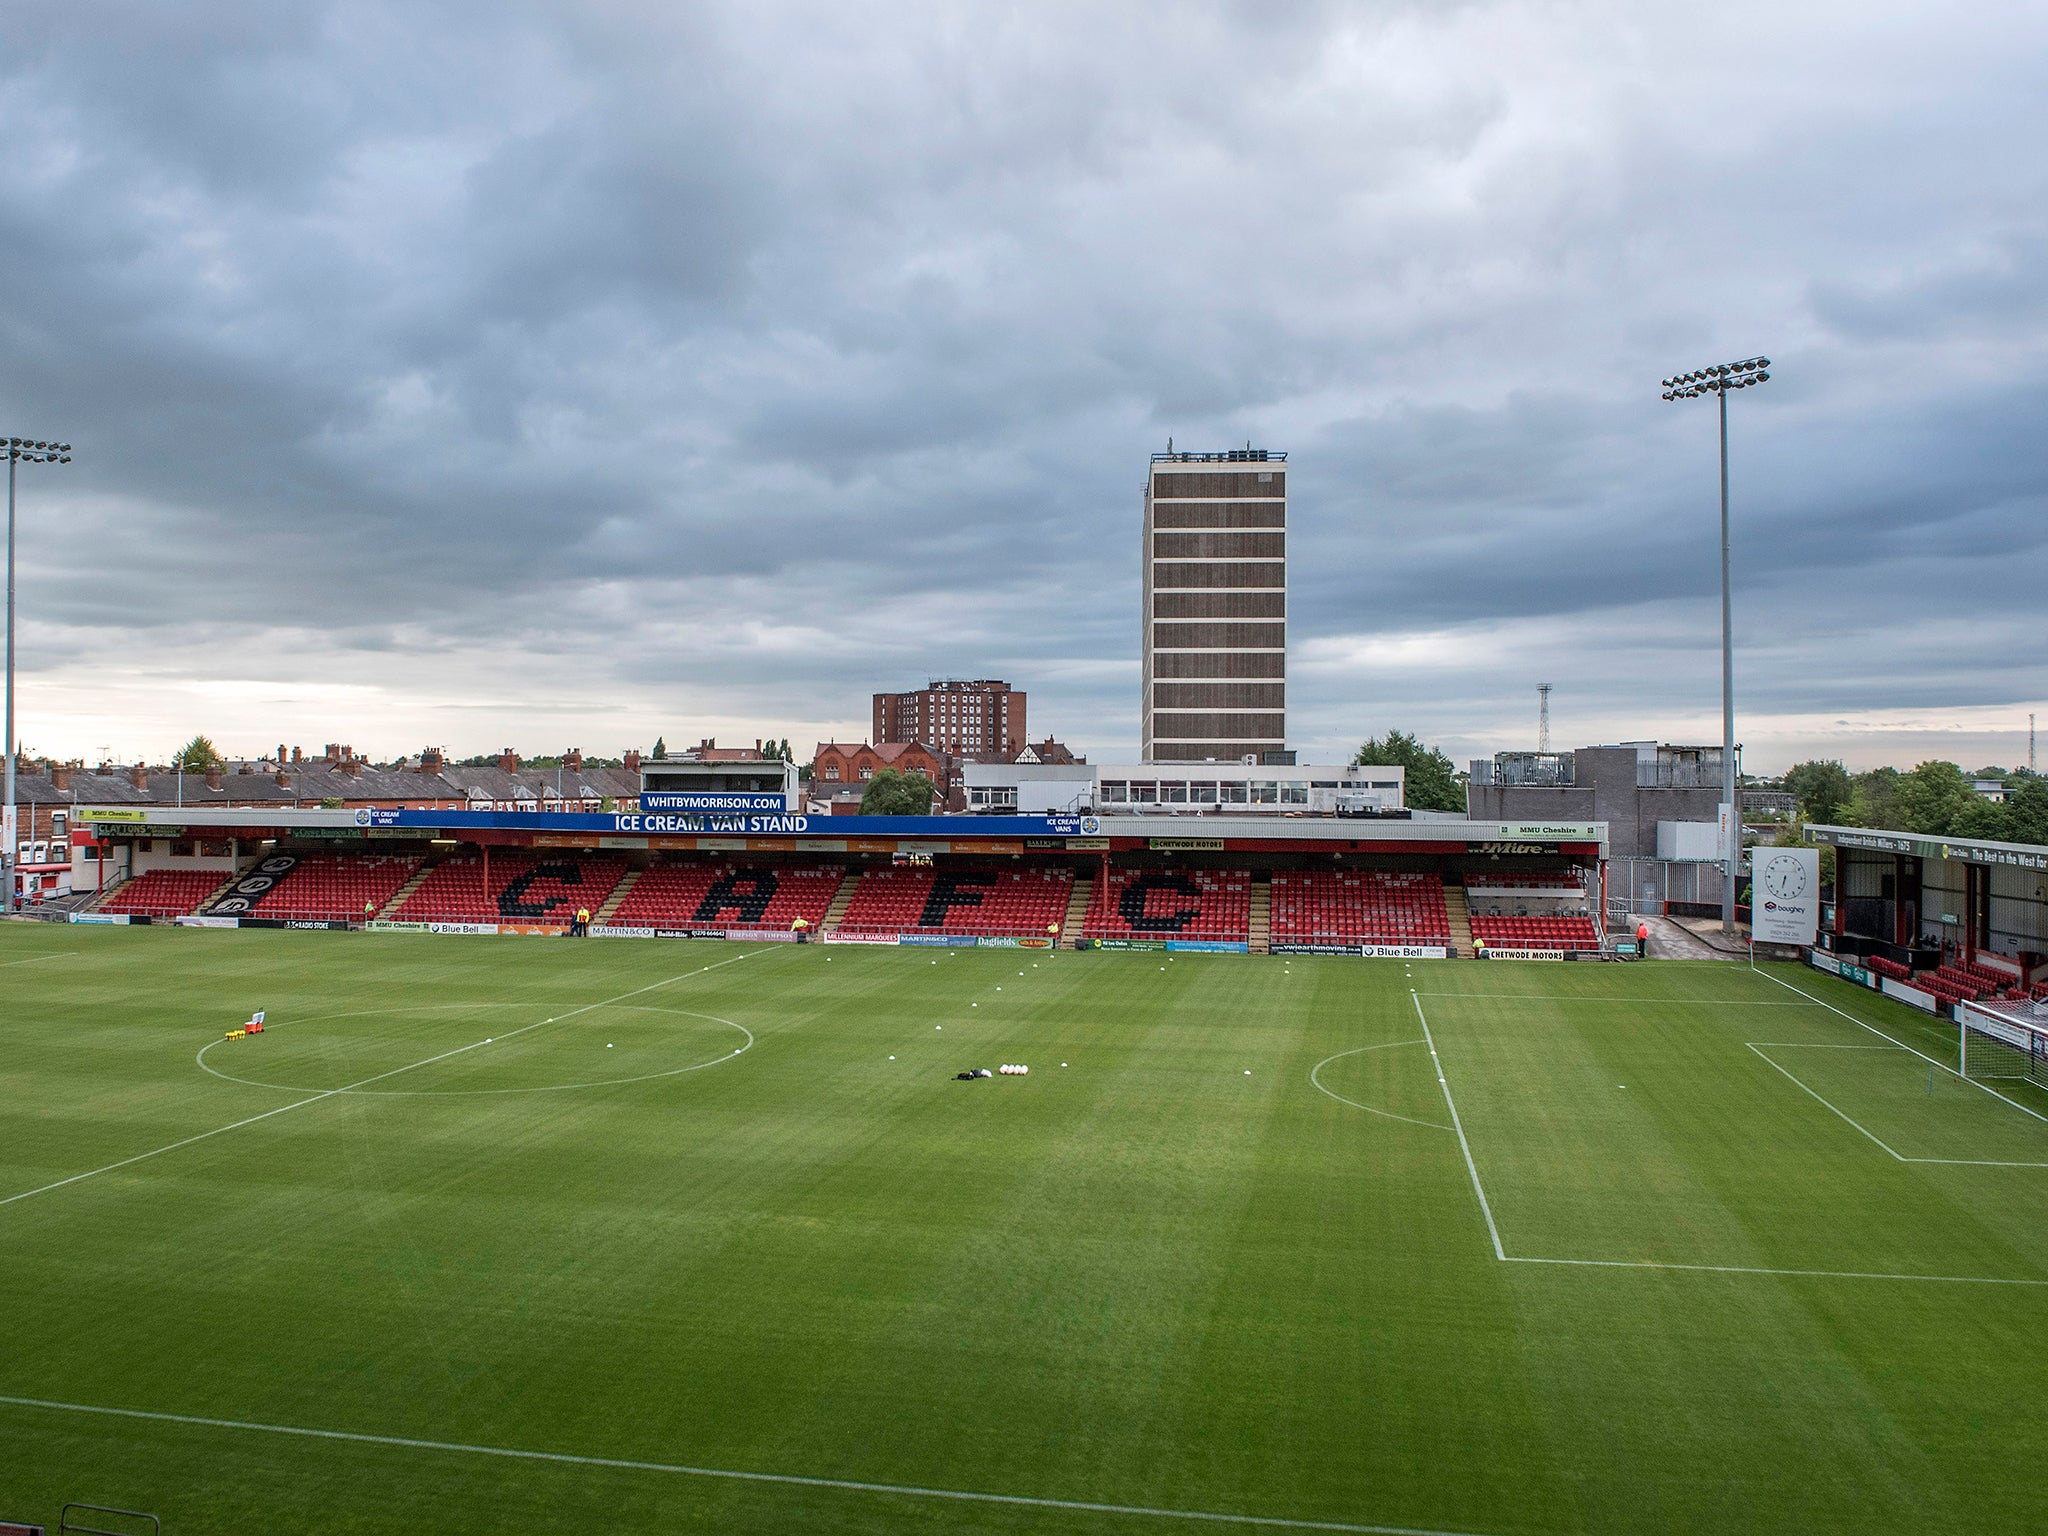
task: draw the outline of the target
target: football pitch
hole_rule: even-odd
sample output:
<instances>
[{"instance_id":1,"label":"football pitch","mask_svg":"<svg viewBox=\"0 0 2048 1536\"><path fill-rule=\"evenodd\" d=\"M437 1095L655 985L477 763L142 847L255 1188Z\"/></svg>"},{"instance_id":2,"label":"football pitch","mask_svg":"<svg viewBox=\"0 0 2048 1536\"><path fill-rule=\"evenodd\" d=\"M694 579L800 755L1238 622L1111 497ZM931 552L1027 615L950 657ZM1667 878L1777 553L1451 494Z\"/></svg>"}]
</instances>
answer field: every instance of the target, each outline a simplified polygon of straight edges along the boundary
<instances>
[{"instance_id":1,"label":"football pitch","mask_svg":"<svg viewBox=\"0 0 2048 1536\"><path fill-rule=\"evenodd\" d=\"M1810 969L1668 962L1626 966L73 928L0 926L0 1519L55 1522L67 1499L158 1513L165 1532L1188 1532L1240 1529L1446 1533L2039 1531L2048 1521L2048 1095L1958 1080L1951 1027ZM955 1072L1010 1063L1030 1074L957 1082ZM262 1036L222 1038L260 1007Z\"/></svg>"}]
</instances>

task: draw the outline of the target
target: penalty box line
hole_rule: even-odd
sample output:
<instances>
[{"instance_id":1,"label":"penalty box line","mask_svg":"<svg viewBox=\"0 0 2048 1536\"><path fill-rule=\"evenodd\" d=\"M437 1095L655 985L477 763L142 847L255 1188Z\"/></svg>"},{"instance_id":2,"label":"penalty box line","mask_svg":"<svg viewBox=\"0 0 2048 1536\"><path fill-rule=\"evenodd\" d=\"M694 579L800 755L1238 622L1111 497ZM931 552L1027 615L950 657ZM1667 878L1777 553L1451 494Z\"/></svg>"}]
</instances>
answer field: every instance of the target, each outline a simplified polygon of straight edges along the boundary
<instances>
[{"instance_id":1,"label":"penalty box line","mask_svg":"<svg viewBox=\"0 0 2048 1536\"><path fill-rule=\"evenodd\" d=\"M54 1401L0 1394L0 1404L45 1411L109 1417L404 1449L686 1477L835 1490L857 1493L1293 1530L1352 1533L1356 1536L1474 1536L1468 1533L1413 1527L1189 1510L929 1487L795 1474L752 1471L462 1443Z\"/></svg>"},{"instance_id":2,"label":"penalty box line","mask_svg":"<svg viewBox=\"0 0 2048 1536\"><path fill-rule=\"evenodd\" d=\"M1774 1048L1810 1048L1800 1043L1770 1043L1744 1042L1749 1049L1802 1090L1900 1163L2023 1168L2048 1168L2048 1162L2003 1160L1917 1157L1902 1154L1769 1055L1763 1044L1769 1044ZM1884 1051L1886 1047L1879 1045L1847 1045L1824 1044L1811 1047L1818 1049Z\"/></svg>"},{"instance_id":3,"label":"penalty box line","mask_svg":"<svg viewBox=\"0 0 2048 1536\"><path fill-rule=\"evenodd\" d=\"M350 1093L377 1082L455 1057L495 1041L511 1039L528 1032L584 1014L766 952L752 951L723 960L515 1029L485 1041L476 1042L330 1090L321 1091L279 1107L172 1143L35 1188L0 1198L3 1207L151 1159L194 1144L341 1095Z\"/></svg>"},{"instance_id":4,"label":"penalty box line","mask_svg":"<svg viewBox=\"0 0 2048 1536\"><path fill-rule=\"evenodd\" d=\"M1432 1057L1497 1261L1508 1263L1557 1266L1842 1279L1850 1279L2048 1288L2048 1279L1943 1275L1912 1273L1847 1271L1671 1262L1516 1256L1506 1254L1491 1206L1485 1192L1418 995L1410 993Z\"/></svg>"},{"instance_id":5,"label":"penalty box line","mask_svg":"<svg viewBox=\"0 0 2048 1536\"><path fill-rule=\"evenodd\" d=\"M1773 974L1756 969L1752 957L1752 972L1843 1018L1876 1036L1890 1045L1908 1052L1933 1066L2042 1122L2048 1123L2048 1114L2043 1114L1977 1080L1968 1077L1937 1059L1908 1045L1873 1025L1787 982Z\"/></svg>"}]
</instances>

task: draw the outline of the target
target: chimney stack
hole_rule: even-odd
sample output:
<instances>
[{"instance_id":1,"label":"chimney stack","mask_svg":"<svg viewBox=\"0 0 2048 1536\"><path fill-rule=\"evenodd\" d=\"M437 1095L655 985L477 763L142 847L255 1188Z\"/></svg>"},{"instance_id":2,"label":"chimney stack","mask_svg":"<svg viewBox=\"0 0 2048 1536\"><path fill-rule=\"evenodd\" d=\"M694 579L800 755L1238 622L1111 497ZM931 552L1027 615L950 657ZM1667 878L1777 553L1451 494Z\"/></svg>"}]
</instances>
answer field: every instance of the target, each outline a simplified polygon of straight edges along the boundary
<instances>
[{"instance_id":1,"label":"chimney stack","mask_svg":"<svg viewBox=\"0 0 2048 1536\"><path fill-rule=\"evenodd\" d=\"M287 759L286 747L281 742L276 749L276 760L281 766Z\"/></svg>"},{"instance_id":2,"label":"chimney stack","mask_svg":"<svg viewBox=\"0 0 2048 1536\"><path fill-rule=\"evenodd\" d=\"M278 770L275 775L275 783L281 788L291 788L293 784L292 776L283 763L280 763Z\"/></svg>"},{"instance_id":3,"label":"chimney stack","mask_svg":"<svg viewBox=\"0 0 2048 1536\"><path fill-rule=\"evenodd\" d=\"M497 765L501 771L508 773L518 773L520 766L520 758L514 749L508 747L501 752Z\"/></svg>"},{"instance_id":4,"label":"chimney stack","mask_svg":"<svg viewBox=\"0 0 2048 1536\"><path fill-rule=\"evenodd\" d=\"M444 754L437 748L427 748L421 754L419 771L424 774L439 774L445 766Z\"/></svg>"},{"instance_id":5,"label":"chimney stack","mask_svg":"<svg viewBox=\"0 0 2048 1536\"><path fill-rule=\"evenodd\" d=\"M295 745L292 749L290 761L295 764L303 763L304 759L302 749Z\"/></svg>"},{"instance_id":6,"label":"chimney stack","mask_svg":"<svg viewBox=\"0 0 2048 1536\"><path fill-rule=\"evenodd\" d=\"M630 749L624 754L623 761L624 770L630 774L638 774L641 768L642 760L641 754L635 749Z\"/></svg>"},{"instance_id":7,"label":"chimney stack","mask_svg":"<svg viewBox=\"0 0 2048 1536\"><path fill-rule=\"evenodd\" d=\"M564 754L564 767L572 772L581 773L583 765L583 755L579 748L571 748Z\"/></svg>"},{"instance_id":8,"label":"chimney stack","mask_svg":"<svg viewBox=\"0 0 2048 1536\"><path fill-rule=\"evenodd\" d=\"M344 756L338 764L339 771L350 778L357 778L361 775L363 766L361 760L350 754Z\"/></svg>"},{"instance_id":9,"label":"chimney stack","mask_svg":"<svg viewBox=\"0 0 2048 1536\"><path fill-rule=\"evenodd\" d=\"M140 791L146 791L148 787L148 772L146 766L141 764L135 764L129 770L129 780L132 787Z\"/></svg>"},{"instance_id":10,"label":"chimney stack","mask_svg":"<svg viewBox=\"0 0 2048 1536\"><path fill-rule=\"evenodd\" d=\"M205 773L205 783L209 790L218 791L222 790L224 781L222 768L218 763L208 768Z\"/></svg>"},{"instance_id":11,"label":"chimney stack","mask_svg":"<svg viewBox=\"0 0 2048 1536\"><path fill-rule=\"evenodd\" d=\"M49 774L54 789L61 793L70 792L70 769L68 765L60 764L53 764Z\"/></svg>"}]
</instances>

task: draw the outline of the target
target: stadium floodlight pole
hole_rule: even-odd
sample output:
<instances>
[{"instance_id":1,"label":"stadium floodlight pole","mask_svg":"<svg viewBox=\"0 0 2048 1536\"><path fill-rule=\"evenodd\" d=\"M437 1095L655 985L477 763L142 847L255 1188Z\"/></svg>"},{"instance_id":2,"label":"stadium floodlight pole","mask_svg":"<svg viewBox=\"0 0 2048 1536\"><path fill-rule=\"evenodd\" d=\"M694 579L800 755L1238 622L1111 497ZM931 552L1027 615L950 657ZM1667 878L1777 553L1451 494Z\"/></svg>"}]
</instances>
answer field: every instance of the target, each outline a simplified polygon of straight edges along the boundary
<instances>
[{"instance_id":1,"label":"stadium floodlight pole","mask_svg":"<svg viewBox=\"0 0 2048 1536\"><path fill-rule=\"evenodd\" d=\"M0 834L4 834L4 849L0 849L0 871L4 871L5 912L12 914L16 900L18 839L16 797L15 689L15 543L16 468L18 463L70 463L70 444L11 438L0 439L0 450L5 452L8 463L8 494L6 554L4 808L0 808Z\"/></svg>"},{"instance_id":2,"label":"stadium floodlight pole","mask_svg":"<svg viewBox=\"0 0 2048 1536\"><path fill-rule=\"evenodd\" d=\"M1736 786L1732 686L1732 602L1731 595L1727 395L1730 390L1750 387L1769 380L1770 359L1758 356L1732 363L1716 365L1662 380L1665 401L1699 398L1711 392L1719 397L1720 437L1720 504L1723 682L1723 801L1727 805L1730 823L1724 848L1723 933L1731 936L1736 932L1735 899L1740 858L1741 824Z\"/></svg>"}]
</instances>

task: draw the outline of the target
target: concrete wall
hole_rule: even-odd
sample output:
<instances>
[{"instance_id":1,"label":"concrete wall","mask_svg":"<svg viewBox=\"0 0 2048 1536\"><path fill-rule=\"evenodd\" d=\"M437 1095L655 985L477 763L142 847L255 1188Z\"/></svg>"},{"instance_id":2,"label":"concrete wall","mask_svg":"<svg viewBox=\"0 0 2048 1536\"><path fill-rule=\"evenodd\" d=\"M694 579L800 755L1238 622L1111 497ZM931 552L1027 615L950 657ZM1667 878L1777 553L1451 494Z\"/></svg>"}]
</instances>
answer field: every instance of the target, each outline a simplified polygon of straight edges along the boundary
<instances>
[{"instance_id":1,"label":"concrete wall","mask_svg":"<svg viewBox=\"0 0 2048 1536\"><path fill-rule=\"evenodd\" d=\"M1653 859L1658 856L1658 822L1717 822L1720 793L1716 788L1638 788L1636 749L1631 746L1584 748L1574 753L1575 786L1564 788L1485 785L1468 786L1468 816L1477 821L1604 821L1608 823L1610 857Z\"/></svg>"}]
</instances>

